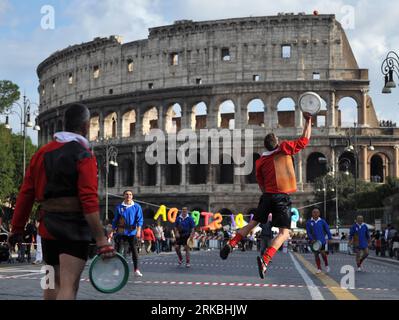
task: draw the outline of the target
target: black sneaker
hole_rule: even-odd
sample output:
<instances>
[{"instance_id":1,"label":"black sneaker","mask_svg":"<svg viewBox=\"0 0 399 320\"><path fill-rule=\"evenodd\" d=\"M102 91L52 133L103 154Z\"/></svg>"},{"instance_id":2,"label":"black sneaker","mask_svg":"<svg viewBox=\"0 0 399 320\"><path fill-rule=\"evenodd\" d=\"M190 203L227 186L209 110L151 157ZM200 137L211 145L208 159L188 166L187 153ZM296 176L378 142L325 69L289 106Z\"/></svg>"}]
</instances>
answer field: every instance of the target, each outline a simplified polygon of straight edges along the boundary
<instances>
[{"instance_id":1,"label":"black sneaker","mask_svg":"<svg viewBox=\"0 0 399 320\"><path fill-rule=\"evenodd\" d=\"M257 260L259 275L261 279L264 279L265 275L265 273L267 270L268 265L263 259L263 257L261 257L257 256Z\"/></svg>"},{"instance_id":2,"label":"black sneaker","mask_svg":"<svg viewBox=\"0 0 399 320\"><path fill-rule=\"evenodd\" d=\"M228 256L232 251L233 249L231 245L230 244L226 244L220 251L220 255L221 259L226 260Z\"/></svg>"}]
</instances>

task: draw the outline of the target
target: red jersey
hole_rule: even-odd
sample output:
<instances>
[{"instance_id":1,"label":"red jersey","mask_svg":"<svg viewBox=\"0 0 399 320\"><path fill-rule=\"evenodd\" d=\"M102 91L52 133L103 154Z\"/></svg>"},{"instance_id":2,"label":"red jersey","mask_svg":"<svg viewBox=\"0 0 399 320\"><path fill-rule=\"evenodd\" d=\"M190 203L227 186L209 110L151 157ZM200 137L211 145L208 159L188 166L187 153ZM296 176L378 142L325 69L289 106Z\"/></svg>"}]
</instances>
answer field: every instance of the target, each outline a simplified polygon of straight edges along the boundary
<instances>
[{"instance_id":1,"label":"red jersey","mask_svg":"<svg viewBox=\"0 0 399 320\"><path fill-rule=\"evenodd\" d=\"M48 199L66 196L75 196L79 198L83 214L88 214L99 212L98 190L97 167L97 163L95 157L90 150L86 148L77 142L72 142L64 143L52 141L41 148L35 153L31 160L24 179L23 184L18 195L16 206L13 216L12 223L12 230L15 234L23 232L26 223L31 213L32 207L34 202L41 202ZM44 223L40 223L39 230L39 234L45 239L55 239L56 237L49 233Z\"/></svg>"},{"instance_id":2,"label":"red jersey","mask_svg":"<svg viewBox=\"0 0 399 320\"><path fill-rule=\"evenodd\" d=\"M293 193L297 191L295 173L292 156L294 155L306 147L309 142L309 139L302 137L294 141L283 141L276 150L265 152L256 162L256 178L259 186L264 189L266 193L285 193L283 194Z\"/></svg>"}]
</instances>

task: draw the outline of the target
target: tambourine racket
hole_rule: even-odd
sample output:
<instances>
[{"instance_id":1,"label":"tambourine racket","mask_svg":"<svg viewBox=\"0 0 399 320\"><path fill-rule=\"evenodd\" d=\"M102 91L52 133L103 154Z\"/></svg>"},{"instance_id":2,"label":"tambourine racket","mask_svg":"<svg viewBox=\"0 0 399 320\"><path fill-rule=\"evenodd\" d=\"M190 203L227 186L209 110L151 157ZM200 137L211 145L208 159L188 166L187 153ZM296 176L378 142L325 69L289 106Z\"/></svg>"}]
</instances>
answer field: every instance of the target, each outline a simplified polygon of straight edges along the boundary
<instances>
[{"instance_id":1,"label":"tambourine racket","mask_svg":"<svg viewBox=\"0 0 399 320\"><path fill-rule=\"evenodd\" d=\"M322 104L322 100L320 96L316 93L312 92L306 92L300 96L299 101L299 106L302 112L305 114L307 113L313 116L314 116L320 111Z\"/></svg>"}]
</instances>

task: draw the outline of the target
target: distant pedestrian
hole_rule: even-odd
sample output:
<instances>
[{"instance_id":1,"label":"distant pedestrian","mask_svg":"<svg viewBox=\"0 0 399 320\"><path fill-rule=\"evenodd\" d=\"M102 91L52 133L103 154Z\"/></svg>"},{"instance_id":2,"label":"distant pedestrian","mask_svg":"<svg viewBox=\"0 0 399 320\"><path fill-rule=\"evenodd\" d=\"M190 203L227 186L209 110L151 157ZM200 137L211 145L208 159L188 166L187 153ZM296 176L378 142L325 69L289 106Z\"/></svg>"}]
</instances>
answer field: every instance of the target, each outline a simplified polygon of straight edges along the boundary
<instances>
[{"instance_id":1,"label":"distant pedestrian","mask_svg":"<svg viewBox=\"0 0 399 320\"><path fill-rule=\"evenodd\" d=\"M357 271L362 271L361 265L367 257L369 253L368 249L370 242L370 238L369 231L367 225L363 221L363 216L359 215L356 220L356 223L352 226L350 230L349 245L353 245L354 252L356 253L356 257Z\"/></svg>"},{"instance_id":2,"label":"distant pedestrian","mask_svg":"<svg viewBox=\"0 0 399 320\"><path fill-rule=\"evenodd\" d=\"M187 207L183 207L180 216L177 217L175 224L175 231L176 241L175 248L178 258L178 264L181 265L183 261L183 259L180 248L182 246L184 246L186 253L186 267L189 268L190 266L190 249L187 243L189 238L193 238L194 234L195 223L192 217L188 213Z\"/></svg>"}]
</instances>

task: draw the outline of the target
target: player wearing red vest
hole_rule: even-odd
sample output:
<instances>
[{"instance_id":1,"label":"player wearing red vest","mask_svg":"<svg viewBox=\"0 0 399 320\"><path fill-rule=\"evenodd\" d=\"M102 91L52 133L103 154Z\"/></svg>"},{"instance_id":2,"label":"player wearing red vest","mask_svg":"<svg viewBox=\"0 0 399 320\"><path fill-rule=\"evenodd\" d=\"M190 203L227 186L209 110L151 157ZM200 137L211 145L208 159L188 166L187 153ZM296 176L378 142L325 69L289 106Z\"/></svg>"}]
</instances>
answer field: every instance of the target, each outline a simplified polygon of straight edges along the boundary
<instances>
[{"instance_id":1,"label":"player wearing red vest","mask_svg":"<svg viewBox=\"0 0 399 320\"><path fill-rule=\"evenodd\" d=\"M54 267L54 289L44 289L44 299L76 299L81 275L88 257L89 242L95 238L99 253L106 259L115 255L113 247L109 245L99 218L98 187L97 176L97 164L94 154L90 151L88 142L85 137L88 132L90 120L90 113L86 106L79 104L74 104L68 108L65 114L65 132L57 132L54 136L54 140L40 148L32 158L19 193L12 221L10 241L21 234L31 212L34 201L41 204L39 233L42 239L43 260L46 264Z\"/></svg>"},{"instance_id":2,"label":"player wearing red vest","mask_svg":"<svg viewBox=\"0 0 399 320\"><path fill-rule=\"evenodd\" d=\"M225 260L239 241L260 223L266 223L269 213L272 213L272 226L279 228L279 233L265 252L262 257L257 257L257 261L259 270L259 275L263 279L269 263L277 251L281 246L289 237L289 232L291 224L291 202L289 194L296 192L296 179L292 156L298 153L308 145L311 134L311 115L305 114L306 123L302 135L298 140L292 141L283 141L279 144L278 138L273 133L267 134L264 140L264 144L266 151L256 162L256 176L259 187L262 192L256 213L253 219L248 224L238 231L235 237L228 242L220 251L220 257Z\"/></svg>"}]
</instances>

